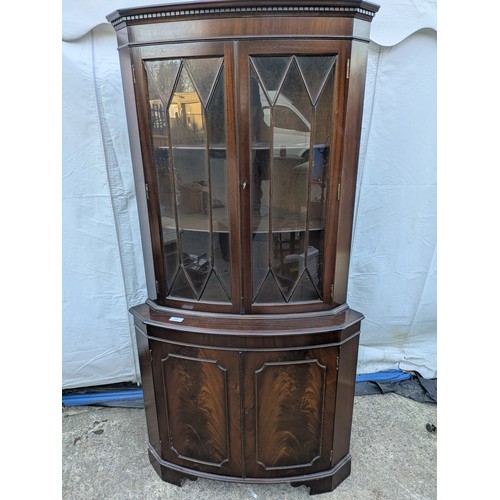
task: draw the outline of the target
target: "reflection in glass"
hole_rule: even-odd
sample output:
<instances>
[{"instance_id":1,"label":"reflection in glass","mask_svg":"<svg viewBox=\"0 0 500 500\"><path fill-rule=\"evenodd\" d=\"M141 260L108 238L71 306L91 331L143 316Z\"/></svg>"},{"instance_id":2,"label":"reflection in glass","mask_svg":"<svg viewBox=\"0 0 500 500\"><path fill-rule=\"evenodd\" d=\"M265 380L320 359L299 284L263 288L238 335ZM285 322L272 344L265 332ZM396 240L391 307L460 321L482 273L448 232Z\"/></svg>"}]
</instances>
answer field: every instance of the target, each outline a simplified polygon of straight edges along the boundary
<instances>
[{"instance_id":1,"label":"reflection in glass","mask_svg":"<svg viewBox=\"0 0 500 500\"><path fill-rule=\"evenodd\" d=\"M292 60L292 57L261 57L252 59L253 66L257 72L258 78L263 84L264 92L269 92L268 97L269 101L273 104L288 69Z\"/></svg>"},{"instance_id":2,"label":"reflection in glass","mask_svg":"<svg viewBox=\"0 0 500 500\"><path fill-rule=\"evenodd\" d=\"M163 250L166 272L167 296L196 300L207 300L219 302L230 302L230 290L229 244L225 148L226 144L224 86L222 58L185 59L146 61L145 65L148 81L153 153L157 175L157 186L162 226Z\"/></svg>"},{"instance_id":3,"label":"reflection in glass","mask_svg":"<svg viewBox=\"0 0 500 500\"><path fill-rule=\"evenodd\" d=\"M169 145L169 132L167 112L168 105L181 63L181 60L168 60L166 61L146 61L144 65L148 79L149 89L150 118L153 148L153 160L155 169L160 209L162 220L169 220L174 221L175 215L175 198L172 180L173 173ZM162 235L164 264L166 271L166 279L167 289L171 288L179 266L178 259L179 249L175 224L162 224Z\"/></svg>"},{"instance_id":4,"label":"reflection in glass","mask_svg":"<svg viewBox=\"0 0 500 500\"><path fill-rule=\"evenodd\" d=\"M275 120L273 130L274 153L271 174L272 196L271 202L273 245L271 267L286 301L288 301L300 277L298 266L299 256L304 250L307 215L308 184L309 164L303 161L302 155L310 148L310 124L312 107L305 87L296 65L292 63L274 105Z\"/></svg>"},{"instance_id":5,"label":"reflection in glass","mask_svg":"<svg viewBox=\"0 0 500 500\"><path fill-rule=\"evenodd\" d=\"M178 216L177 223L180 236L182 255L181 265L195 291L196 296L200 295L208 278L210 270L209 263L210 241L208 235L210 229L208 209L208 166L205 151L206 138L203 106L187 70L183 66L168 109L170 124L175 183L179 197L177 206L178 210ZM193 231L193 218L195 218L198 231ZM174 285L172 295L178 296L179 292Z\"/></svg>"},{"instance_id":6,"label":"reflection in glass","mask_svg":"<svg viewBox=\"0 0 500 500\"><path fill-rule=\"evenodd\" d=\"M254 303L281 303L320 300L322 284L320 280L324 246L325 208L329 163L330 137L332 133L331 113L333 104L333 71L335 58L330 56L270 57L251 57L251 120L252 142L251 158L252 170L252 257L253 295Z\"/></svg>"},{"instance_id":7,"label":"reflection in glass","mask_svg":"<svg viewBox=\"0 0 500 500\"><path fill-rule=\"evenodd\" d=\"M250 83L251 115L251 187L251 222L253 235L252 240L252 278L254 294L254 298L260 286L266 277L269 269L269 209L270 199L269 182L270 160L269 150L271 138L270 113L266 124L264 109L271 113L272 108L267 98L263 87L253 67L252 66Z\"/></svg>"},{"instance_id":8,"label":"reflection in glass","mask_svg":"<svg viewBox=\"0 0 500 500\"><path fill-rule=\"evenodd\" d=\"M227 197L226 145L226 120L224 100L224 76L221 72L212 94L206 110L208 129L209 164L210 168L210 202L213 238L212 243L212 254L213 258L212 265L215 271L202 298L206 300L219 300L224 290L226 294L225 301L231 297L229 231L228 221L229 219Z\"/></svg>"},{"instance_id":9,"label":"reflection in glass","mask_svg":"<svg viewBox=\"0 0 500 500\"><path fill-rule=\"evenodd\" d=\"M192 81L196 87L197 92L203 103L206 107L214 86L216 84L217 78L222 62L221 58L207 58L205 59L187 59L184 61L185 67L192 77Z\"/></svg>"},{"instance_id":10,"label":"reflection in glass","mask_svg":"<svg viewBox=\"0 0 500 500\"><path fill-rule=\"evenodd\" d=\"M150 97L150 101L157 99L161 100L162 106L166 109L168 106L181 63L181 59L174 59L170 60L159 60L145 61L144 64L148 79Z\"/></svg>"},{"instance_id":11,"label":"reflection in glass","mask_svg":"<svg viewBox=\"0 0 500 500\"><path fill-rule=\"evenodd\" d=\"M335 56L307 56L303 57L297 57L296 59L312 102L315 106L319 95L323 88L326 78L331 74L331 70L335 60Z\"/></svg>"}]
</instances>

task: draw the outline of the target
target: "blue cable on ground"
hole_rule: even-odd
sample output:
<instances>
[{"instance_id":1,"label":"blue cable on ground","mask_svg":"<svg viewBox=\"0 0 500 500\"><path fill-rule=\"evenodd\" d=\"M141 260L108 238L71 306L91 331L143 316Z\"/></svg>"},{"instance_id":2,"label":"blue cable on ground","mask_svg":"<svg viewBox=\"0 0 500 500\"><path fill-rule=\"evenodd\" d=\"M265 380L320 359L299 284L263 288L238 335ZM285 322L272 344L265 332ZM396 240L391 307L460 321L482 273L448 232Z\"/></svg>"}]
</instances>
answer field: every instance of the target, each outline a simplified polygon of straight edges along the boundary
<instances>
[{"instance_id":1,"label":"blue cable on ground","mask_svg":"<svg viewBox=\"0 0 500 500\"><path fill-rule=\"evenodd\" d=\"M76 406L100 404L128 400L138 400L143 399L143 393L142 389L138 389L134 390L122 391L82 394L76 395L67 395L62 397L63 406Z\"/></svg>"},{"instance_id":2,"label":"blue cable on ground","mask_svg":"<svg viewBox=\"0 0 500 500\"><path fill-rule=\"evenodd\" d=\"M398 369L391 369L375 373L359 374L356 377L356 383L361 382L369 381L386 382L394 382L411 379L412 374Z\"/></svg>"}]
</instances>

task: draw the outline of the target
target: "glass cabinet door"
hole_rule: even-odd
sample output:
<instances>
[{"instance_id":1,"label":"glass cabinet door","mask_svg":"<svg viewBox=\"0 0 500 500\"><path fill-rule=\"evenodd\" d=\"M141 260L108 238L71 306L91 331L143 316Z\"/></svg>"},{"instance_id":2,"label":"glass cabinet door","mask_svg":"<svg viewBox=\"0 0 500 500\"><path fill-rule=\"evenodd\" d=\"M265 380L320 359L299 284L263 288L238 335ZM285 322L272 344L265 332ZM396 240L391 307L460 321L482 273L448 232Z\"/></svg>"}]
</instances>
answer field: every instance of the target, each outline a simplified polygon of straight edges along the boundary
<instances>
[{"instance_id":1,"label":"glass cabinet door","mask_svg":"<svg viewBox=\"0 0 500 500\"><path fill-rule=\"evenodd\" d=\"M252 305L285 304L323 300L323 271L325 251L326 208L330 178L330 163L336 55L250 56L249 64L250 129L251 227Z\"/></svg>"},{"instance_id":2,"label":"glass cabinet door","mask_svg":"<svg viewBox=\"0 0 500 500\"><path fill-rule=\"evenodd\" d=\"M166 292L166 298L204 302L232 303L228 208L228 188L226 162L226 116L224 62L223 57L188 58L151 59L143 61L147 84L151 140L158 204L164 272L162 287Z\"/></svg>"}]
</instances>

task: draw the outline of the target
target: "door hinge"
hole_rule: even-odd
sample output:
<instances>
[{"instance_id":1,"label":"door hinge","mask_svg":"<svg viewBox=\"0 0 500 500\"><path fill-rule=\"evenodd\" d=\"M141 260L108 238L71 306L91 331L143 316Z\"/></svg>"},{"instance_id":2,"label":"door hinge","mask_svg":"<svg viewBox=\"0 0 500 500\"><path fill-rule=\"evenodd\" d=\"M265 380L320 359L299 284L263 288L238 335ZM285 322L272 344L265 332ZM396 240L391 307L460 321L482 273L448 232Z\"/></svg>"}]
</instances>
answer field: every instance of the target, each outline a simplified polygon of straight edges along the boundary
<instances>
[{"instance_id":1,"label":"door hinge","mask_svg":"<svg viewBox=\"0 0 500 500\"><path fill-rule=\"evenodd\" d=\"M145 187L146 197L148 201L149 199L149 187L147 183L146 182Z\"/></svg>"},{"instance_id":2,"label":"door hinge","mask_svg":"<svg viewBox=\"0 0 500 500\"><path fill-rule=\"evenodd\" d=\"M347 59L346 70L346 79L349 79L350 77L350 58Z\"/></svg>"},{"instance_id":3,"label":"door hinge","mask_svg":"<svg viewBox=\"0 0 500 500\"><path fill-rule=\"evenodd\" d=\"M340 200L341 190L341 184L339 183L337 187L337 200Z\"/></svg>"},{"instance_id":4,"label":"door hinge","mask_svg":"<svg viewBox=\"0 0 500 500\"><path fill-rule=\"evenodd\" d=\"M330 463L332 463L333 457L333 450L330 450Z\"/></svg>"},{"instance_id":5,"label":"door hinge","mask_svg":"<svg viewBox=\"0 0 500 500\"><path fill-rule=\"evenodd\" d=\"M153 353L151 348L150 350L150 360L152 364L153 362Z\"/></svg>"},{"instance_id":6,"label":"door hinge","mask_svg":"<svg viewBox=\"0 0 500 500\"><path fill-rule=\"evenodd\" d=\"M337 354L336 363L336 369L338 372L339 368L339 357Z\"/></svg>"},{"instance_id":7,"label":"door hinge","mask_svg":"<svg viewBox=\"0 0 500 500\"><path fill-rule=\"evenodd\" d=\"M334 297L334 286L335 285L331 284L330 289L330 297L333 305Z\"/></svg>"},{"instance_id":8,"label":"door hinge","mask_svg":"<svg viewBox=\"0 0 500 500\"><path fill-rule=\"evenodd\" d=\"M132 73L133 83L136 84L136 78L135 67L136 66L132 65Z\"/></svg>"},{"instance_id":9,"label":"door hinge","mask_svg":"<svg viewBox=\"0 0 500 500\"><path fill-rule=\"evenodd\" d=\"M159 283L157 279L155 282L156 293L159 294Z\"/></svg>"}]
</instances>

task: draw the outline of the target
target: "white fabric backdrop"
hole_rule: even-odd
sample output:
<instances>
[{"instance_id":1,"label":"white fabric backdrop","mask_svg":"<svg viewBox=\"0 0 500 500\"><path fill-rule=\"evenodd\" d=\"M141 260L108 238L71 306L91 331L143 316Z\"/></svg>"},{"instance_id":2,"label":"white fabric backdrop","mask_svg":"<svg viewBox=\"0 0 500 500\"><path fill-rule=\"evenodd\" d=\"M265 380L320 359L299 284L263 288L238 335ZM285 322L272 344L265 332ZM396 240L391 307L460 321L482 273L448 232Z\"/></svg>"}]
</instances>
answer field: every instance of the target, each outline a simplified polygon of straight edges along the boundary
<instances>
[{"instance_id":1,"label":"white fabric backdrop","mask_svg":"<svg viewBox=\"0 0 500 500\"><path fill-rule=\"evenodd\" d=\"M428 379L437 376L436 351L436 2L420 0L380 0L381 9L373 21L369 54L348 298L349 305L366 315L362 325L358 372L367 373L393 368L417 371ZM117 8L137 5L137 1L125 0L87 1L63 0L63 33L62 56L63 80L62 110L63 142L63 353L62 359L63 389L140 380L132 321L127 309L146 299L146 289L115 33L104 17Z\"/></svg>"}]
</instances>

